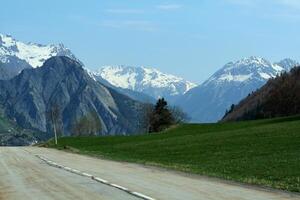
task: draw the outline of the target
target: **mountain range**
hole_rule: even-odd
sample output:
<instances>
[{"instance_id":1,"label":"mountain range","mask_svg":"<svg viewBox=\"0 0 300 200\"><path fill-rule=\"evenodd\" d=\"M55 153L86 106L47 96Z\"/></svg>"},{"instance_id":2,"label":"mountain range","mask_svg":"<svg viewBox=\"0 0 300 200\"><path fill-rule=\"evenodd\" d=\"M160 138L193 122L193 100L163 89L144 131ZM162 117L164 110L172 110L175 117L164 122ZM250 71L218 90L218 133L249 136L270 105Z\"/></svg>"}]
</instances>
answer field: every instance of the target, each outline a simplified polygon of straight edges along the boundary
<instances>
[{"instance_id":1,"label":"mountain range","mask_svg":"<svg viewBox=\"0 0 300 200\"><path fill-rule=\"evenodd\" d=\"M105 66L91 73L97 79L101 79L118 88L130 90L145 94L155 99L163 97L169 101L169 102L174 103L177 99L188 91L192 88L197 86L196 84L185 80L182 78L169 74L164 73L156 69L152 68L143 67L121 66Z\"/></svg>"},{"instance_id":2,"label":"mountain range","mask_svg":"<svg viewBox=\"0 0 300 200\"><path fill-rule=\"evenodd\" d=\"M227 64L211 76L209 79L199 86L192 89L180 98L177 104L183 108L183 110L189 114L193 121L198 122L215 122L222 119L227 109L229 109L232 104L236 104L249 94L255 91L265 84L270 78L275 77L282 72L287 71L299 64L298 62L290 59L286 59L274 64L265 59L258 57L248 57L235 62L231 62Z\"/></svg>"},{"instance_id":3,"label":"mountain range","mask_svg":"<svg viewBox=\"0 0 300 200\"><path fill-rule=\"evenodd\" d=\"M121 66L105 66L96 70L86 69L89 75L94 79L109 87L111 87L118 91L127 95L136 100L153 103L158 97L164 97L173 102L177 98L185 93L190 89L196 86L194 83L187 81L182 78L172 75L163 73L153 68ZM54 45L55 44L46 45L22 42L15 39L9 35L0 34L0 79L3 80L12 78L26 68L35 68L39 67L49 58L55 56L66 56L81 63L70 50L62 44Z\"/></svg>"},{"instance_id":4,"label":"mountain range","mask_svg":"<svg viewBox=\"0 0 300 200\"><path fill-rule=\"evenodd\" d=\"M288 71L299 63L291 59L285 59L277 63L273 63L261 57L248 57L235 62L229 62L202 84L198 85L179 77L161 72L153 68L142 67L120 66L104 66L96 70L92 70L84 67L88 75L95 81L100 82L103 86L128 97L136 101L147 103L154 103L158 98L162 97L166 98L168 102L181 108L189 115L193 122L215 122L221 119L230 106L237 103L251 93L255 91L265 84L267 80L279 74L284 71ZM45 45L21 42L9 36L0 34L0 80L7 80L16 76L24 69L37 68L43 65L46 59L56 56L65 56L82 64L68 48L61 44L55 45Z\"/></svg>"},{"instance_id":5,"label":"mountain range","mask_svg":"<svg viewBox=\"0 0 300 200\"><path fill-rule=\"evenodd\" d=\"M101 82L106 83L115 87L137 92L151 97L156 99L160 97L164 97L173 105L180 107L187 113L193 122L215 122L221 119L232 104L236 104L250 93L254 92L266 83L270 78L275 77L282 72L288 71L293 67L299 64L297 61L290 59L285 59L275 63L272 63L264 58L251 56L251 57L242 59L238 61L228 63L215 73L206 81L202 84L198 86L195 84L172 75L162 73L155 69L142 67L114 66L101 67L98 71L90 73L93 77ZM130 96L135 99L142 101L147 101L144 99L136 99L136 96ZM149 100L148 98L148 102L155 102Z\"/></svg>"}]
</instances>

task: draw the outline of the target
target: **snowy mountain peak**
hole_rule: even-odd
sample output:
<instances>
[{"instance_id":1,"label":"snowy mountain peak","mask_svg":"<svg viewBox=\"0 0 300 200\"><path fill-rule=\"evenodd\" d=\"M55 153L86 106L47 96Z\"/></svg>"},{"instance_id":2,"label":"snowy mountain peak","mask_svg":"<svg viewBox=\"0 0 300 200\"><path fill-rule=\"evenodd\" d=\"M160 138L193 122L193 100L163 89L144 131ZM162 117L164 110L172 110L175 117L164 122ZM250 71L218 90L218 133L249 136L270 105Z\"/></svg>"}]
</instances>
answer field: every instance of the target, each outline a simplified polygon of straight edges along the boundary
<instances>
[{"instance_id":1,"label":"snowy mountain peak","mask_svg":"<svg viewBox=\"0 0 300 200\"><path fill-rule=\"evenodd\" d=\"M225 71L229 71L233 69L246 68L244 67L250 68L248 67L255 68L270 67L272 64L270 62L263 58L254 56L252 56L248 58L244 58L235 62L231 62L225 65L223 68Z\"/></svg>"},{"instance_id":2,"label":"snowy mountain peak","mask_svg":"<svg viewBox=\"0 0 300 200\"><path fill-rule=\"evenodd\" d=\"M253 56L248 58L244 58L240 60L235 62L231 62L227 64L213 75L209 80L203 84L208 84L212 83L217 84L223 84L226 82L243 82L253 80L262 81L267 80L275 76L283 71L287 71L296 66L300 64L292 59L285 59L277 63L272 64L271 62L263 58Z\"/></svg>"},{"instance_id":3,"label":"snowy mountain peak","mask_svg":"<svg viewBox=\"0 0 300 200\"><path fill-rule=\"evenodd\" d=\"M98 76L107 81L114 86L126 89L130 89L138 92L142 92L151 96L155 98L163 97L170 98L176 96L181 95L185 93L189 90L197 85L174 75L166 74L158 70L153 68L143 67L138 67L126 66L120 65L122 66L105 66L94 72L93 71L93 76Z\"/></svg>"},{"instance_id":4,"label":"snowy mountain peak","mask_svg":"<svg viewBox=\"0 0 300 200\"><path fill-rule=\"evenodd\" d=\"M20 59L25 61L31 66L35 68L43 65L44 61L53 56L67 56L73 59L74 59L78 60L76 58L69 49L65 48L63 44L54 45L52 44L48 45L44 45L33 43L27 43L21 42L13 38L12 36L8 35L0 34L0 61L4 63L9 62L8 57L11 56L15 56Z\"/></svg>"},{"instance_id":5,"label":"snowy mountain peak","mask_svg":"<svg viewBox=\"0 0 300 200\"><path fill-rule=\"evenodd\" d=\"M285 59L284 59L276 63L273 64L276 66L278 66L282 68L287 71L296 66L299 66L300 64L298 61L288 58L287 58Z\"/></svg>"},{"instance_id":6,"label":"snowy mountain peak","mask_svg":"<svg viewBox=\"0 0 300 200\"><path fill-rule=\"evenodd\" d=\"M237 63L242 64L258 64L269 65L270 63L270 62L263 58L255 56L252 56L248 58L244 58L239 61L237 61Z\"/></svg>"}]
</instances>

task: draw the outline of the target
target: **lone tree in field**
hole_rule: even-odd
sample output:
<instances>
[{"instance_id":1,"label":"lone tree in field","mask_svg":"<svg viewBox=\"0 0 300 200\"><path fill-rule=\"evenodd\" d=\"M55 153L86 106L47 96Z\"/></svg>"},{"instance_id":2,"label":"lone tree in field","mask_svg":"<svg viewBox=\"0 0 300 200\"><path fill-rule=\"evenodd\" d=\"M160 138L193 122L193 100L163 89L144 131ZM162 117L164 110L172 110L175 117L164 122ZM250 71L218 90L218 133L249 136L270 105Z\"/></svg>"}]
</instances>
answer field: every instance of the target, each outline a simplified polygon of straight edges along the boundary
<instances>
[{"instance_id":1,"label":"lone tree in field","mask_svg":"<svg viewBox=\"0 0 300 200\"><path fill-rule=\"evenodd\" d=\"M176 122L174 120L172 114L168 108L167 103L164 98L161 98L160 100L159 98L150 116L149 121L149 132L159 132L169 127Z\"/></svg>"},{"instance_id":2,"label":"lone tree in field","mask_svg":"<svg viewBox=\"0 0 300 200\"><path fill-rule=\"evenodd\" d=\"M189 120L190 122L190 118L180 107L174 106L170 107L169 109L173 117L174 121L175 124L179 124L188 122Z\"/></svg>"},{"instance_id":3,"label":"lone tree in field","mask_svg":"<svg viewBox=\"0 0 300 200\"><path fill-rule=\"evenodd\" d=\"M142 132L149 132L150 128L150 119L153 113L154 107L154 105L152 104L145 104L138 119L139 121L139 127Z\"/></svg>"}]
</instances>

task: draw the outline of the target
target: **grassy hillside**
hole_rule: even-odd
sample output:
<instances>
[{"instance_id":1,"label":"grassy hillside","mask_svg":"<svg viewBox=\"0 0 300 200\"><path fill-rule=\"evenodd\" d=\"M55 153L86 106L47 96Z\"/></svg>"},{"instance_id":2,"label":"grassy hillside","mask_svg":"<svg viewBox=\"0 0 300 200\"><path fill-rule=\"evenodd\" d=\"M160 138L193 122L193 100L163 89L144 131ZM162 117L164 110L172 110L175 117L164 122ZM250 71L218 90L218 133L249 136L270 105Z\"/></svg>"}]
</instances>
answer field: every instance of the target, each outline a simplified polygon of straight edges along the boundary
<instances>
[{"instance_id":1,"label":"grassy hillside","mask_svg":"<svg viewBox=\"0 0 300 200\"><path fill-rule=\"evenodd\" d=\"M179 126L160 134L137 136L92 137L72 137L60 138L58 148L71 147L76 149L81 153L113 159L161 166L182 171L227 179L247 183L260 185L297 192L300 192L300 117L292 117L278 119L242 122L236 123L212 124L203 125L199 124L188 124ZM53 147L53 142L50 140L49 145Z\"/></svg>"}]
</instances>

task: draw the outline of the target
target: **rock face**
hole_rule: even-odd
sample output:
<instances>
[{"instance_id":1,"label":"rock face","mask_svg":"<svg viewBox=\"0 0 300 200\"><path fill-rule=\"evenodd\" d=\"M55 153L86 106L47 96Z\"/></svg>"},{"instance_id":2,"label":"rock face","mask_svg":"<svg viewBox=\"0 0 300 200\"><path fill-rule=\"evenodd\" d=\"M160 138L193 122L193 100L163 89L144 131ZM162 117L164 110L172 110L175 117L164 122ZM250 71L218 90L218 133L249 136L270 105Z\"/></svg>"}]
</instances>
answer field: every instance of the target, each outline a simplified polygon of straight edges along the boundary
<instances>
[{"instance_id":1,"label":"rock face","mask_svg":"<svg viewBox=\"0 0 300 200\"><path fill-rule=\"evenodd\" d=\"M163 73L155 69L151 68L140 67L120 66L107 66L103 67L96 71L91 73L92 77L97 77L106 80L110 84L116 87L133 91L143 93L155 99L162 97L166 99L170 102L174 102L180 96L184 94L192 88L197 85L181 78L173 75Z\"/></svg>"},{"instance_id":2,"label":"rock face","mask_svg":"<svg viewBox=\"0 0 300 200\"><path fill-rule=\"evenodd\" d=\"M284 71L288 71L299 63L290 59L286 59L274 64L271 63L265 59L257 57L250 57L234 62L230 62L214 74L206 81L201 85L192 89L185 94L177 103L179 105L183 108L183 110L189 114L193 121L198 122L215 122L221 119L224 115L227 109L229 109L232 104L237 104L240 100L244 98L249 94L258 89L266 83L268 79L274 77Z\"/></svg>"},{"instance_id":3,"label":"rock face","mask_svg":"<svg viewBox=\"0 0 300 200\"><path fill-rule=\"evenodd\" d=\"M7 80L12 78L18 74L24 69L28 68L32 68L31 67L26 61L22 60L15 56L5 56L5 62L0 62L0 80Z\"/></svg>"},{"instance_id":4,"label":"rock face","mask_svg":"<svg viewBox=\"0 0 300 200\"><path fill-rule=\"evenodd\" d=\"M72 129L75 123L79 121L82 117L92 112L96 113L101 122L102 129L101 134L118 134L137 133L139 130L138 120L143 104L135 101L124 95L120 94L114 90L103 85L93 80L82 67L80 63L69 58L64 56L60 57L53 57L47 60L42 67L34 69L25 69L18 75L12 79L0 81L0 102L4 109L5 115L14 120L23 128L36 129L44 132L51 131L50 121L47 113L53 105L58 105L60 109L59 118L59 122L64 135L72 135Z\"/></svg>"}]
</instances>

